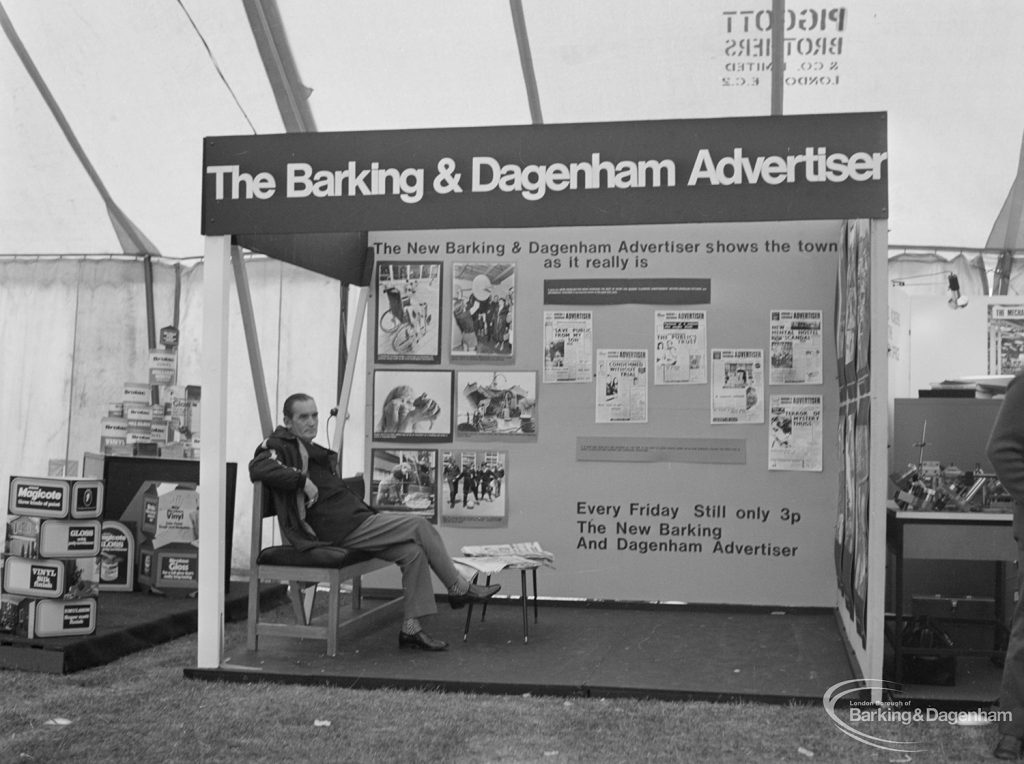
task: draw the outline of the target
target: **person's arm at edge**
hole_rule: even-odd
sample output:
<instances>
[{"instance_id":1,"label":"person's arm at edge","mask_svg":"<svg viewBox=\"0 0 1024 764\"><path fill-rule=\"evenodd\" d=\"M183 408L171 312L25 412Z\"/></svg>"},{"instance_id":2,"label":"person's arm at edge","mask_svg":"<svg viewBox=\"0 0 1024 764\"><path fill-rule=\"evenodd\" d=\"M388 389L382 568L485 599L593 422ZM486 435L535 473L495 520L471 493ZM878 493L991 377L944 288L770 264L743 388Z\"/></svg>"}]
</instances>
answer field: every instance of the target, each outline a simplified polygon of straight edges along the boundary
<instances>
[{"instance_id":1,"label":"person's arm at edge","mask_svg":"<svg viewBox=\"0 0 1024 764\"><path fill-rule=\"evenodd\" d=\"M1024 507L1024 382L1019 374L1009 384L988 441L986 453L998 479L1019 506Z\"/></svg>"}]
</instances>

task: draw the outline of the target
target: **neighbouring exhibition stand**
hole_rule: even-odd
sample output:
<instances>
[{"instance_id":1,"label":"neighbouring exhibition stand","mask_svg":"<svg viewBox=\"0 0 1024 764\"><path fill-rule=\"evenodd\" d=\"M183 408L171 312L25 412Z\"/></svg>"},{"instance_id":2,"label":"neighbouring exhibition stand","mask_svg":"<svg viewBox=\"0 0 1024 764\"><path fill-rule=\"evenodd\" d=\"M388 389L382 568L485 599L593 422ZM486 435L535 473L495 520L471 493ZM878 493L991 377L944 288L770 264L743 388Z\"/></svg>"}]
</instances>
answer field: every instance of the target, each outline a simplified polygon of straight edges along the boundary
<instances>
[{"instance_id":1,"label":"neighbouring exhibition stand","mask_svg":"<svg viewBox=\"0 0 1024 764\"><path fill-rule=\"evenodd\" d=\"M198 666L215 669L222 661L225 556L226 366L230 278L245 282L239 244L366 287L366 446L367 491L378 505L416 494L406 505L436 521L450 549L532 539L554 554L557 568L543 575L545 596L600 600L834 609L853 661L862 677L883 677L887 453L887 146L885 113L852 114L207 138L203 182L204 278L202 504L200 519ZM248 337L264 430L273 424L260 384L258 342Z\"/></svg>"}]
</instances>

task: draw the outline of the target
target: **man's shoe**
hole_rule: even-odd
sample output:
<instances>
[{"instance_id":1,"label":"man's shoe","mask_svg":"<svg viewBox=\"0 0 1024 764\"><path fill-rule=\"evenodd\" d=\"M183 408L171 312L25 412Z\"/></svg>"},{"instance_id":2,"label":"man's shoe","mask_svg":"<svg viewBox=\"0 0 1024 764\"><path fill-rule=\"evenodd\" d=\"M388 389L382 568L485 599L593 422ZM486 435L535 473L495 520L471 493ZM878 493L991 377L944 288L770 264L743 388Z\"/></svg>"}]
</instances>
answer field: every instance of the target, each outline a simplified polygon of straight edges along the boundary
<instances>
[{"instance_id":1,"label":"man's shoe","mask_svg":"<svg viewBox=\"0 0 1024 764\"><path fill-rule=\"evenodd\" d=\"M484 602L489 599L500 590L501 586L498 584L487 586L480 586L470 582L468 591L464 594L460 595L450 594L448 596L450 606L454 609L459 609L469 602L478 603Z\"/></svg>"},{"instance_id":2,"label":"man's shoe","mask_svg":"<svg viewBox=\"0 0 1024 764\"><path fill-rule=\"evenodd\" d=\"M421 630L414 634L410 634L400 631L399 638L399 648L407 648L420 649L430 651L443 651L448 649L448 643L441 640L432 638L425 631Z\"/></svg>"},{"instance_id":3,"label":"man's shoe","mask_svg":"<svg viewBox=\"0 0 1024 764\"><path fill-rule=\"evenodd\" d=\"M1005 760L1017 760L1021 758L1023 741L1019 738L1009 735L1002 735L993 751L993 756L998 759Z\"/></svg>"}]
</instances>

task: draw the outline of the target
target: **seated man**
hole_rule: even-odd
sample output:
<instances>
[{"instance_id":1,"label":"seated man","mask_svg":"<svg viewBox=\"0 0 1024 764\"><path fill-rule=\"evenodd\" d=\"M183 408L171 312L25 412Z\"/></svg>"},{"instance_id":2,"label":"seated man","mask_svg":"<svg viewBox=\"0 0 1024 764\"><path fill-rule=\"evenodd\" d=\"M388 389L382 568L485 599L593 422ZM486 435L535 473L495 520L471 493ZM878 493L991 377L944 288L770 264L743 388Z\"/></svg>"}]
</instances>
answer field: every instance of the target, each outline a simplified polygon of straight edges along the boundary
<instances>
[{"instance_id":1,"label":"seated man","mask_svg":"<svg viewBox=\"0 0 1024 764\"><path fill-rule=\"evenodd\" d=\"M271 491L272 501L285 538L299 550L328 545L369 552L376 557L395 562L402 570L405 618L399 636L399 646L431 650L446 650L447 643L429 636L423 631L418 619L437 612L430 572L434 571L446 588L451 607L458 608L469 602L484 602L500 589L499 585L484 587L469 582L458 573L436 528L423 517L395 512L378 512L346 488L337 473L337 454L313 442L318 430L318 412L314 399L300 392L287 398L283 406L284 423L257 448L249 467L252 481L262 481Z\"/></svg>"}]
</instances>

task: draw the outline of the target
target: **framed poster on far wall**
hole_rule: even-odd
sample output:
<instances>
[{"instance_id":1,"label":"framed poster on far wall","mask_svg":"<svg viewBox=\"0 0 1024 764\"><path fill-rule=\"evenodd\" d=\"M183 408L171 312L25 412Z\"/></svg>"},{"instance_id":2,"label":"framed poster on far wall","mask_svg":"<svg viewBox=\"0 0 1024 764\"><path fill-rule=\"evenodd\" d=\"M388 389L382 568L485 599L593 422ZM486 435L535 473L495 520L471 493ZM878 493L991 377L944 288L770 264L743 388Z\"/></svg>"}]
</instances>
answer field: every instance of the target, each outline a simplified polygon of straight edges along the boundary
<instances>
[{"instance_id":1,"label":"framed poster on far wall","mask_svg":"<svg viewBox=\"0 0 1024 764\"><path fill-rule=\"evenodd\" d=\"M452 283L451 356L453 361L483 360L492 361L513 361L515 349L515 321L516 299L515 286L516 264L507 262L453 263L452 268Z\"/></svg>"},{"instance_id":2,"label":"framed poster on far wall","mask_svg":"<svg viewBox=\"0 0 1024 764\"><path fill-rule=\"evenodd\" d=\"M537 402L537 371L513 371L479 370L479 371L458 371L456 384L457 410L457 421L456 430L458 437L496 438L513 437L536 437L538 431Z\"/></svg>"},{"instance_id":3,"label":"framed poster on far wall","mask_svg":"<svg viewBox=\"0 0 1024 764\"><path fill-rule=\"evenodd\" d=\"M373 439L380 441L450 441L452 437L452 372L399 369L376 369L373 376Z\"/></svg>"},{"instance_id":4,"label":"framed poster on far wall","mask_svg":"<svg viewBox=\"0 0 1024 764\"><path fill-rule=\"evenodd\" d=\"M436 364L440 362L440 320L442 263L438 262L378 262L376 266L376 295L377 311L376 334L376 363L417 363Z\"/></svg>"},{"instance_id":5,"label":"framed poster on far wall","mask_svg":"<svg viewBox=\"0 0 1024 764\"><path fill-rule=\"evenodd\" d=\"M432 449L398 449L372 449L371 505L380 510L394 511L423 516L431 522L437 524L437 451Z\"/></svg>"},{"instance_id":6,"label":"framed poster on far wall","mask_svg":"<svg viewBox=\"0 0 1024 764\"><path fill-rule=\"evenodd\" d=\"M459 525L465 527L481 527L502 528L508 526L508 491L509 477L507 452L502 450L447 449L442 451L441 468L444 479L441 489L442 518L445 525Z\"/></svg>"}]
</instances>

